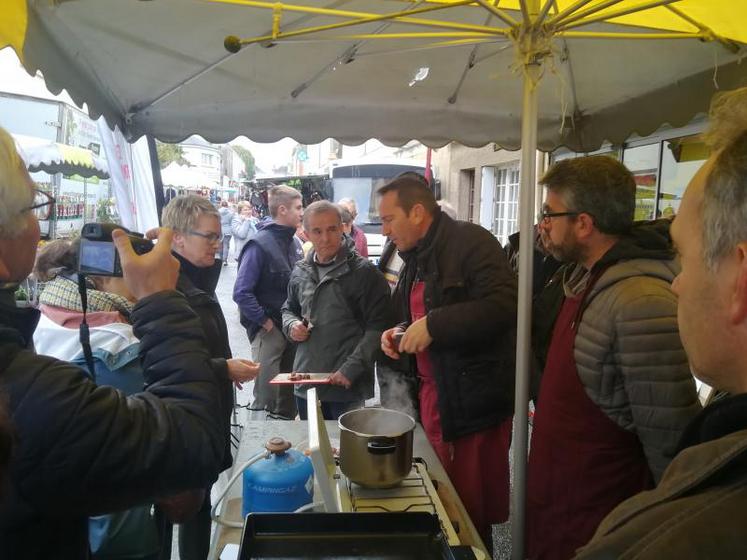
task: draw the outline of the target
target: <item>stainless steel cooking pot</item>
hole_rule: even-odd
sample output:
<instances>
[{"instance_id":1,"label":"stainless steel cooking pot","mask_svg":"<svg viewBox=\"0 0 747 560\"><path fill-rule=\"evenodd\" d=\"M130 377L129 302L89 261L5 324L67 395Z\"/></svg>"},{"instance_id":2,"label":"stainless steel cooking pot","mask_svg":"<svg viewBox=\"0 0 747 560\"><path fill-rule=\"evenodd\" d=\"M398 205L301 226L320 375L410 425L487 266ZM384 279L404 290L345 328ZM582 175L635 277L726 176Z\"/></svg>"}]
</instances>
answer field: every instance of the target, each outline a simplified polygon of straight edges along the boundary
<instances>
[{"instance_id":1,"label":"stainless steel cooking pot","mask_svg":"<svg viewBox=\"0 0 747 560\"><path fill-rule=\"evenodd\" d=\"M395 486L408 475L412 467L414 419L406 414L393 410L381 408L366 408L347 412L340 416L338 422L340 430L340 469L352 481L362 486L373 488L385 488Z\"/></svg>"}]
</instances>

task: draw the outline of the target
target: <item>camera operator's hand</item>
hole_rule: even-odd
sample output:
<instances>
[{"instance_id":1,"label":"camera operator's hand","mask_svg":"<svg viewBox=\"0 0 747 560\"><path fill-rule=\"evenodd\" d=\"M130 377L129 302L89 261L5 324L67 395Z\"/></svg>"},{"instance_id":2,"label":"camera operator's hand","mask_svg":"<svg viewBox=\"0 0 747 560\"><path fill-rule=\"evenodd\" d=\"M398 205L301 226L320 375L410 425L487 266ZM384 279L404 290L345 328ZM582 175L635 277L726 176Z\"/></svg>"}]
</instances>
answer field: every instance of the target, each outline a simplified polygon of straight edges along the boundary
<instances>
[{"instance_id":1,"label":"camera operator's hand","mask_svg":"<svg viewBox=\"0 0 747 560\"><path fill-rule=\"evenodd\" d=\"M117 229L112 232L112 238L119 254L124 279L127 286L137 299L141 299L158 292L175 289L179 270L179 261L171 255L172 230L165 228L161 228L158 237L158 242L151 251L143 255L136 254L126 233L122 229Z\"/></svg>"}]
</instances>

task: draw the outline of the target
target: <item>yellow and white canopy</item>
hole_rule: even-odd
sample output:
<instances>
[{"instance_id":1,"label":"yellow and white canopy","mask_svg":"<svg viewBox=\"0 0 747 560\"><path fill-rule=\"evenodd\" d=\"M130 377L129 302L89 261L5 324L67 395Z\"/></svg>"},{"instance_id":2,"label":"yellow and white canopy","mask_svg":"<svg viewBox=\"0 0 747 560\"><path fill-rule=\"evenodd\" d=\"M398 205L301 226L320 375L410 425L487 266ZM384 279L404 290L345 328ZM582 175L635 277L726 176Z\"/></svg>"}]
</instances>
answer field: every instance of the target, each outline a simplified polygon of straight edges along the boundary
<instances>
[{"instance_id":1,"label":"yellow and white canopy","mask_svg":"<svg viewBox=\"0 0 747 560\"><path fill-rule=\"evenodd\" d=\"M241 133L263 142L290 136L306 144L331 136L349 144L376 137L391 145L415 138L435 147L454 139L471 146L494 142L513 149L519 146L522 63L530 57L542 63L543 75L539 90L538 146L547 150L562 144L578 150L592 150L605 140L621 142L632 133L645 134L666 123L680 126L705 109L714 91L744 84L747 66L737 64L747 38L747 0L540 0L541 14L530 16L526 8L532 0L301 0L285 3L238 0L154 0L147 2L111 0L4 0L0 5L0 44L14 47L30 72L40 68L53 92L65 88L78 102L86 102L94 116L101 114L135 138L146 132L166 141L178 141L195 132L212 141L228 141Z\"/></svg>"}]
</instances>

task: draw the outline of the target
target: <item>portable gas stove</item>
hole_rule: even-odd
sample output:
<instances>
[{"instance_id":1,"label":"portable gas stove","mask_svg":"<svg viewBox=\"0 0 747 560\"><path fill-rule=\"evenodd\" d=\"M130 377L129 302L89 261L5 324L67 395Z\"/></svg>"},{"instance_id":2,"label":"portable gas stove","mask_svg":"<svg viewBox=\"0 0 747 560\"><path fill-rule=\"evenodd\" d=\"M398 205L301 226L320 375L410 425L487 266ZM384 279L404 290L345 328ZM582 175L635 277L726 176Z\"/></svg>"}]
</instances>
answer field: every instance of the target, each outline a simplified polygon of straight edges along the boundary
<instances>
[{"instance_id":1,"label":"portable gas stove","mask_svg":"<svg viewBox=\"0 0 747 560\"><path fill-rule=\"evenodd\" d=\"M327 512L364 512L371 513L394 512L424 512L437 516L444 535L450 546L459 546L460 542L453 524L439 496L433 481L428 473L427 466L422 459L414 458L412 471L402 482L392 488L378 489L363 487L349 480L340 470L329 439L315 389L311 389L307 392L308 406L308 422L310 455L315 473L315 482Z\"/></svg>"}]
</instances>

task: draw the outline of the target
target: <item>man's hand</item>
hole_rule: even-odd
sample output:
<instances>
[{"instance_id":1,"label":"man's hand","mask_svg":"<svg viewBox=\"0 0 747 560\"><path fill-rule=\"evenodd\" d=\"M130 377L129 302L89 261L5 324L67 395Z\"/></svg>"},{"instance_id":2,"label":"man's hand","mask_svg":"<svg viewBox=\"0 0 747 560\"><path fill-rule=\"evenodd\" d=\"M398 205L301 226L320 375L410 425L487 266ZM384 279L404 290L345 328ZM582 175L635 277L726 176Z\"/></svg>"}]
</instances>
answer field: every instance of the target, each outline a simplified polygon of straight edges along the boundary
<instances>
[{"instance_id":1,"label":"man's hand","mask_svg":"<svg viewBox=\"0 0 747 560\"><path fill-rule=\"evenodd\" d=\"M405 332L400 327L396 327L387 330L382 333L381 340L381 349L386 355L393 359L400 359L399 349L399 345L396 340L395 335L400 335Z\"/></svg>"},{"instance_id":2,"label":"man's hand","mask_svg":"<svg viewBox=\"0 0 747 560\"><path fill-rule=\"evenodd\" d=\"M173 232L167 228L160 228L158 235L158 242L149 253L142 255L137 255L134 251L126 233L120 229L115 229L111 234L119 255L125 282L130 291L138 300L159 292L175 289L179 271L179 261L171 255L171 247Z\"/></svg>"},{"instance_id":3,"label":"man's hand","mask_svg":"<svg viewBox=\"0 0 747 560\"><path fill-rule=\"evenodd\" d=\"M346 377L339 371L337 371L330 376L329 379L330 384L335 385L341 386L349 390L352 384L350 380Z\"/></svg>"},{"instance_id":4,"label":"man's hand","mask_svg":"<svg viewBox=\"0 0 747 560\"><path fill-rule=\"evenodd\" d=\"M431 344L433 340L428 331L426 317L422 317L410 325L407 329L399 345L399 351L409 353L416 353L424 351Z\"/></svg>"},{"instance_id":5,"label":"man's hand","mask_svg":"<svg viewBox=\"0 0 747 560\"><path fill-rule=\"evenodd\" d=\"M273 319L267 318L263 324L262 327L266 332L270 332L274 328L274 324L272 320Z\"/></svg>"},{"instance_id":6,"label":"man's hand","mask_svg":"<svg viewBox=\"0 0 747 560\"><path fill-rule=\"evenodd\" d=\"M260 364L244 359L234 358L226 360L229 378L232 380L238 389L242 389L242 383L250 381L256 378L259 374Z\"/></svg>"},{"instance_id":7,"label":"man's hand","mask_svg":"<svg viewBox=\"0 0 747 560\"><path fill-rule=\"evenodd\" d=\"M290 336L292 340L298 342L302 342L306 341L309 337L309 332L308 327L304 325L302 321L297 321L292 324L290 331Z\"/></svg>"}]
</instances>

